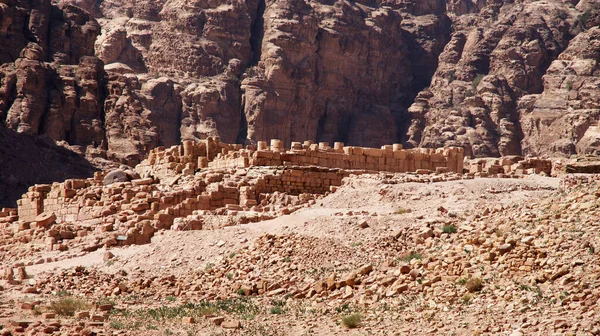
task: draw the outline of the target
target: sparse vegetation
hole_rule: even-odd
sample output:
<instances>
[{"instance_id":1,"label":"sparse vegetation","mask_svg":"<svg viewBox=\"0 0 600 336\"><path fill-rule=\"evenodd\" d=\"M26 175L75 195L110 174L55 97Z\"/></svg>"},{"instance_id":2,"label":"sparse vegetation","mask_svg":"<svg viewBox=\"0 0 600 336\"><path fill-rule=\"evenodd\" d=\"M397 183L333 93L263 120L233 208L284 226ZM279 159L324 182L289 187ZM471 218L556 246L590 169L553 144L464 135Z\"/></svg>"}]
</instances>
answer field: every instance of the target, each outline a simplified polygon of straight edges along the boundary
<instances>
[{"instance_id":1,"label":"sparse vegetation","mask_svg":"<svg viewBox=\"0 0 600 336\"><path fill-rule=\"evenodd\" d=\"M113 310L113 316L130 319L158 321L172 320L190 316L195 318L199 318L208 315L213 315L220 312L237 315L245 317L253 316L261 311L259 307L250 300L246 298L238 298L234 299L213 301L203 301L197 304L187 303L175 306L163 306L156 308L142 308L134 310L119 309Z\"/></svg>"},{"instance_id":2,"label":"sparse vegetation","mask_svg":"<svg viewBox=\"0 0 600 336\"><path fill-rule=\"evenodd\" d=\"M69 317L74 316L75 312L91 308L89 304L83 300L77 298L69 297L65 297L51 303L48 309L58 315L63 316Z\"/></svg>"},{"instance_id":3,"label":"sparse vegetation","mask_svg":"<svg viewBox=\"0 0 600 336\"><path fill-rule=\"evenodd\" d=\"M412 252L411 253L404 256L401 259L406 262L410 262L411 260L415 259L419 260L422 259L422 255L420 253Z\"/></svg>"},{"instance_id":4,"label":"sparse vegetation","mask_svg":"<svg viewBox=\"0 0 600 336\"><path fill-rule=\"evenodd\" d=\"M567 80L566 85L567 90L571 91L573 88L573 83L572 81L568 81Z\"/></svg>"},{"instance_id":5,"label":"sparse vegetation","mask_svg":"<svg viewBox=\"0 0 600 336\"><path fill-rule=\"evenodd\" d=\"M57 291L55 295L59 297L65 297L73 295L69 292L65 290L60 290L62 291Z\"/></svg>"},{"instance_id":6,"label":"sparse vegetation","mask_svg":"<svg viewBox=\"0 0 600 336\"><path fill-rule=\"evenodd\" d=\"M478 74L475 78L472 83L472 88L473 92L476 92L478 87L482 80L486 75L484 74Z\"/></svg>"},{"instance_id":7,"label":"sparse vegetation","mask_svg":"<svg viewBox=\"0 0 600 336\"><path fill-rule=\"evenodd\" d=\"M124 329L125 327L124 323L120 321L111 321L110 323L110 327L114 329L119 330Z\"/></svg>"},{"instance_id":8,"label":"sparse vegetation","mask_svg":"<svg viewBox=\"0 0 600 336\"><path fill-rule=\"evenodd\" d=\"M585 27L587 22L590 18L592 13L590 8L582 14L578 16L578 20L585 29Z\"/></svg>"},{"instance_id":9,"label":"sparse vegetation","mask_svg":"<svg viewBox=\"0 0 600 336\"><path fill-rule=\"evenodd\" d=\"M442 228L443 233L452 234L457 232L457 227L451 224L449 225L444 225Z\"/></svg>"},{"instance_id":10,"label":"sparse vegetation","mask_svg":"<svg viewBox=\"0 0 600 336\"><path fill-rule=\"evenodd\" d=\"M355 313L353 314L347 315L342 318L342 322L344 326L351 329L356 328L359 326L362 320L362 315L358 314L359 313Z\"/></svg>"},{"instance_id":11,"label":"sparse vegetation","mask_svg":"<svg viewBox=\"0 0 600 336\"><path fill-rule=\"evenodd\" d=\"M394 213L398 215L409 213L413 212L411 211L413 210L409 209L406 208L401 207L397 209Z\"/></svg>"},{"instance_id":12,"label":"sparse vegetation","mask_svg":"<svg viewBox=\"0 0 600 336\"><path fill-rule=\"evenodd\" d=\"M476 277L468 280L465 284L465 286L470 293L479 292L483 287L482 279L477 277Z\"/></svg>"},{"instance_id":13,"label":"sparse vegetation","mask_svg":"<svg viewBox=\"0 0 600 336\"><path fill-rule=\"evenodd\" d=\"M467 293L463 295L462 300L464 304L467 304L471 302L473 298L473 295L469 293Z\"/></svg>"},{"instance_id":14,"label":"sparse vegetation","mask_svg":"<svg viewBox=\"0 0 600 336\"><path fill-rule=\"evenodd\" d=\"M282 307L278 306L273 306L275 307L271 307L270 312L272 314L282 314L284 313L284 309L283 311Z\"/></svg>"}]
</instances>

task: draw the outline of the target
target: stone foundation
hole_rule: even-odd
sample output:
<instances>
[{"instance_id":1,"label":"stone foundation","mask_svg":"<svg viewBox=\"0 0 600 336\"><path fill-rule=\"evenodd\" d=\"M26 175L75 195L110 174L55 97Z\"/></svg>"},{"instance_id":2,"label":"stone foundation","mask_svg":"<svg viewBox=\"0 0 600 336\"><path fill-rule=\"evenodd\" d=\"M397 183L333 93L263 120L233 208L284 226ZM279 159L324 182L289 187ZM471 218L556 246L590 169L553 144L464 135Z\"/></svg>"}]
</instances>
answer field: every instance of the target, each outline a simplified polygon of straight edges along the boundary
<instances>
[{"instance_id":1,"label":"stone foundation","mask_svg":"<svg viewBox=\"0 0 600 336\"><path fill-rule=\"evenodd\" d=\"M256 146L248 146L244 149L239 145L224 144L214 139L210 138L201 142L185 142L179 146L174 146L168 149L160 148L154 149L149 155L148 159L143 161L136 169L142 175L152 173L155 177L163 178L177 174L192 175L196 169L209 168L243 168L255 166L313 166L352 170L364 170L394 172L416 172L420 170L463 173L463 148L430 149L426 148L405 150L400 144L386 145L379 148L370 148L346 146L342 143L335 143L332 149L328 143L313 144L310 140L303 143L293 142L290 150L286 151L279 140L272 140L269 147L265 141L259 141Z\"/></svg>"}]
</instances>

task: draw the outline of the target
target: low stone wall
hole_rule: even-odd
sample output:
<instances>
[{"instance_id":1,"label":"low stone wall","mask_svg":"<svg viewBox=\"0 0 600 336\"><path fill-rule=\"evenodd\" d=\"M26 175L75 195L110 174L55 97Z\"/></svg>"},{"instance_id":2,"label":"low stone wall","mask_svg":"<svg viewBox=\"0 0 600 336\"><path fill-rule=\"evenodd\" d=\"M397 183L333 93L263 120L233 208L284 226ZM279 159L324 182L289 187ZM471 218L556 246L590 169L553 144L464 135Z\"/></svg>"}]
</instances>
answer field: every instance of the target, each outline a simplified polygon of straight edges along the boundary
<instances>
[{"instance_id":1,"label":"low stone wall","mask_svg":"<svg viewBox=\"0 0 600 336\"><path fill-rule=\"evenodd\" d=\"M309 141L302 144L293 142L291 150L285 152L279 145L278 140L272 140L271 145L268 149L265 143L259 142L257 150L244 150L222 153L209 163L209 167L283 166L313 166L354 170L366 170L396 172L414 172L422 170L457 172L462 173L463 167L463 148L430 149L426 148L404 150L399 144L382 146L382 149L346 146L342 143L335 143L334 148L330 148L327 143L313 144Z\"/></svg>"},{"instance_id":2,"label":"low stone wall","mask_svg":"<svg viewBox=\"0 0 600 336\"><path fill-rule=\"evenodd\" d=\"M240 169L218 170L207 170L192 177L188 177L180 184L176 184L168 186L150 178L146 178L103 185L104 173L97 173L93 179L67 181L50 185L38 185L31 188L18 203L23 215L19 217L24 229L34 226L41 216L55 217L56 224L68 224L75 223L80 227L91 227L102 231L115 232L115 237L123 237L120 241L115 240L107 244L141 244L149 241L155 230L170 228L175 219L190 216L196 211L215 211L219 209L230 209L261 212L260 200L266 193L283 192L293 195L308 194L323 194L342 184L342 178L349 174L341 170L315 167L289 167L278 169L255 168L246 168L244 175L235 175ZM54 242L61 239L57 230ZM251 170L260 171L251 174Z\"/></svg>"},{"instance_id":3,"label":"low stone wall","mask_svg":"<svg viewBox=\"0 0 600 336\"><path fill-rule=\"evenodd\" d=\"M504 174L522 175L539 174L543 173L549 176L552 174L553 166L552 161L548 159L532 158L525 158L521 156L506 156L508 157L496 158L487 158L468 160L465 165L465 167L470 174L477 174L481 176Z\"/></svg>"},{"instance_id":4,"label":"low stone wall","mask_svg":"<svg viewBox=\"0 0 600 336\"><path fill-rule=\"evenodd\" d=\"M18 220L18 213L16 208L2 208L0 211L0 224L5 223L10 223Z\"/></svg>"},{"instance_id":5,"label":"low stone wall","mask_svg":"<svg viewBox=\"0 0 600 336\"><path fill-rule=\"evenodd\" d=\"M200 142L186 142L182 145L172 147L168 149L159 148L152 151L148 159L143 161L136 169L142 176L150 173L159 178L166 178L175 174L192 175L196 169L209 167L214 169L223 168L239 168L255 166L313 166L351 170L363 170L397 172L425 172L430 171L463 173L463 148L458 148L429 149L425 148L405 150L398 144L382 146L381 148L370 148L346 146L342 143L336 143L332 149L327 143L314 144L309 141L303 143L293 142L290 150L285 151L280 140L271 140L271 145L267 147L266 142L259 141L257 146L248 146L244 149L239 145L222 144L217 140L210 138Z\"/></svg>"}]
</instances>

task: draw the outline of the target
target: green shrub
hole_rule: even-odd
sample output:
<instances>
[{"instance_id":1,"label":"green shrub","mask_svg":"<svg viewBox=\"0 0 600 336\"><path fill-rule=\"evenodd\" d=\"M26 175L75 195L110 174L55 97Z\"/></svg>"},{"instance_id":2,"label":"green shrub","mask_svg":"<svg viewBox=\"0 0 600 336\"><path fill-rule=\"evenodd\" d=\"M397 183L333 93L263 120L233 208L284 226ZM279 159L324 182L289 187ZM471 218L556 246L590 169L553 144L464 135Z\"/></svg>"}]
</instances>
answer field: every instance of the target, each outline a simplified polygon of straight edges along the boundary
<instances>
[{"instance_id":1,"label":"green shrub","mask_svg":"<svg viewBox=\"0 0 600 336\"><path fill-rule=\"evenodd\" d=\"M478 87L482 80L486 75L484 74L478 74L475 78L472 83L472 88L474 92L476 92Z\"/></svg>"},{"instance_id":2,"label":"green shrub","mask_svg":"<svg viewBox=\"0 0 600 336\"><path fill-rule=\"evenodd\" d=\"M359 313L355 313L353 314L347 315L342 318L343 325L350 329L357 328L362 320L362 315L358 314Z\"/></svg>"},{"instance_id":3,"label":"green shrub","mask_svg":"<svg viewBox=\"0 0 600 336\"><path fill-rule=\"evenodd\" d=\"M470 293L481 291L482 287L483 289L482 279L480 278L472 278L466 282L465 285L467 289Z\"/></svg>"},{"instance_id":4,"label":"green shrub","mask_svg":"<svg viewBox=\"0 0 600 336\"><path fill-rule=\"evenodd\" d=\"M442 228L443 233L452 234L457 232L457 230L456 226L452 225L444 225Z\"/></svg>"},{"instance_id":5,"label":"green shrub","mask_svg":"<svg viewBox=\"0 0 600 336\"><path fill-rule=\"evenodd\" d=\"M75 312L83 310L89 309L90 305L86 302L80 299L69 297L67 297L51 303L49 309L58 315L65 316L74 316Z\"/></svg>"}]
</instances>

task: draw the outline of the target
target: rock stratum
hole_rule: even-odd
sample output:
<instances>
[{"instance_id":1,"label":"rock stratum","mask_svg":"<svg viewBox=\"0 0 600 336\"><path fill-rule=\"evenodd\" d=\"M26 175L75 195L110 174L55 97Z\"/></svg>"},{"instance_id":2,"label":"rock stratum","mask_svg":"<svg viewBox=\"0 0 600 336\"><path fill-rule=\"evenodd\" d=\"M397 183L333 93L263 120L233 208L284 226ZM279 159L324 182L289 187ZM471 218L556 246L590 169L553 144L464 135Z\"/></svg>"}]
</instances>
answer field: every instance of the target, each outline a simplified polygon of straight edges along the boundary
<instances>
[{"instance_id":1,"label":"rock stratum","mask_svg":"<svg viewBox=\"0 0 600 336\"><path fill-rule=\"evenodd\" d=\"M10 129L33 135L45 135L90 158L102 158L134 166L153 148L216 136L226 143L255 144L257 140L280 139L286 144L304 139L376 147L390 143L402 143L406 148L462 146L467 156L547 155L596 154L600 141L597 120L600 113L599 67L600 5L595 1L428 0L424 1L392 0L332 1L212 0L106 1L84 0L0 0L0 68L0 120Z\"/></svg>"}]
</instances>

